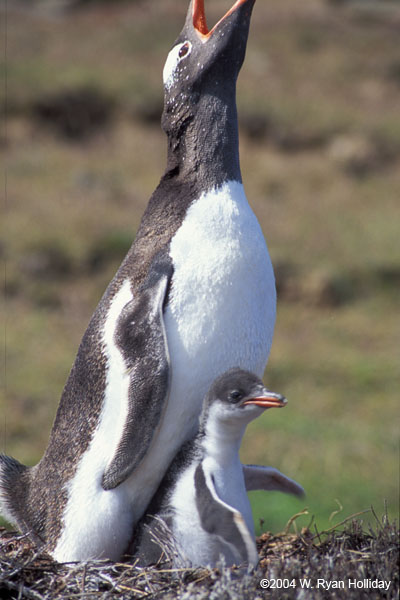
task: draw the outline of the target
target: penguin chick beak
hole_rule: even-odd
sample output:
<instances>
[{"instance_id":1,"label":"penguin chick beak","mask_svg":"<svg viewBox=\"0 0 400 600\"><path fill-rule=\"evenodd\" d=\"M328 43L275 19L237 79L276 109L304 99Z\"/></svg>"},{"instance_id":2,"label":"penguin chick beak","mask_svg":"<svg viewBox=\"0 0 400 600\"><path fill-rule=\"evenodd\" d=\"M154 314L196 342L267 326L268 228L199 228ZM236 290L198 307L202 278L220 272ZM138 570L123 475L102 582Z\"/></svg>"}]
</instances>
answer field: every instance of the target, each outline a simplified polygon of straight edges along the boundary
<instances>
[{"instance_id":1,"label":"penguin chick beak","mask_svg":"<svg viewBox=\"0 0 400 600\"><path fill-rule=\"evenodd\" d=\"M207 26L204 5L204 0L193 0L193 26L199 36L203 42L207 41L212 35L215 30L221 23L223 21L240 7L248 2L253 3L251 0L237 0L233 6L227 12L217 23L210 31Z\"/></svg>"},{"instance_id":2,"label":"penguin chick beak","mask_svg":"<svg viewBox=\"0 0 400 600\"><path fill-rule=\"evenodd\" d=\"M268 392L268 393L262 396L252 398L243 402L243 405L249 405L253 404L262 408L283 407L287 404L287 400L284 396L272 392Z\"/></svg>"}]
</instances>

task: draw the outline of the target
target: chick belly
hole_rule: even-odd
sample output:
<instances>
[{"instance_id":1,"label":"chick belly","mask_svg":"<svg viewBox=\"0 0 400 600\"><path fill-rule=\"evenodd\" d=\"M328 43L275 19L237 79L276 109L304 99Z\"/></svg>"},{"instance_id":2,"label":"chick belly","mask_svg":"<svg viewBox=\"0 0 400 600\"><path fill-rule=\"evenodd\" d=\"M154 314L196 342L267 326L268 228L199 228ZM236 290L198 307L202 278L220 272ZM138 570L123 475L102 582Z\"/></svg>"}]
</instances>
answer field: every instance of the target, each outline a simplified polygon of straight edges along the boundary
<instances>
[{"instance_id":1,"label":"chick belly","mask_svg":"<svg viewBox=\"0 0 400 600\"><path fill-rule=\"evenodd\" d=\"M230 566L234 564L240 564L242 561L239 551L216 533L208 533L202 526L197 510L194 497L192 498L190 493L186 495L181 491L178 506L175 505L175 516L173 520L172 531L176 550L180 563L175 566L196 567L215 567L219 561L223 560L226 566Z\"/></svg>"},{"instance_id":2,"label":"chick belly","mask_svg":"<svg viewBox=\"0 0 400 600\"><path fill-rule=\"evenodd\" d=\"M188 568L193 567L214 567L222 560L226 566L230 566L241 563L238 553L235 553L232 548L215 534L210 534L201 529L200 524L196 523L197 519L192 516L190 527L185 530L182 528L175 529L175 542L182 560L184 566Z\"/></svg>"},{"instance_id":3,"label":"chick belly","mask_svg":"<svg viewBox=\"0 0 400 600\"><path fill-rule=\"evenodd\" d=\"M221 465L217 464L212 460L205 461L206 468L210 470L215 486L216 492L220 500L224 502L240 513L244 520L251 537L255 538L254 522L249 498L246 490L242 467L238 456L230 465Z\"/></svg>"},{"instance_id":4,"label":"chick belly","mask_svg":"<svg viewBox=\"0 0 400 600\"><path fill-rule=\"evenodd\" d=\"M180 562L179 566L193 567L208 566L214 567L223 556L226 566L231 565L237 562L234 549L217 535L206 531L203 527L197 509L194 476L197 464L193 464L182 473L176 485L170 500L169 505L174 515L172 522L172 532L176 549Z\"/></svg>"}]
</instances>

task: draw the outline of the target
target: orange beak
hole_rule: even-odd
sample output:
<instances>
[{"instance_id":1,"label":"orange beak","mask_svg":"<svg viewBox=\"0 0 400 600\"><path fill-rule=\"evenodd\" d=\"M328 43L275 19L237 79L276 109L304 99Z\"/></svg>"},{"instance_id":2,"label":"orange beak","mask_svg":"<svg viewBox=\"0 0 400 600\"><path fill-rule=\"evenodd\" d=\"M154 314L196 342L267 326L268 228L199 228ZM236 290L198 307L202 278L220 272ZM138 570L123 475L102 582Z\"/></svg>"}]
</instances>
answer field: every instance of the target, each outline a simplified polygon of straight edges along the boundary
<instances>
[{"instance_id":1,"label":"orange beak","mask_svg":"<svg viewBox=\"0 0 400 600\"><path fill-rule=\"evenodd\" d=\"M284 407L287 403L286 398L278 394L271 393L270 395L260 396L261 397L252 398L244 402L243 405L248 405L253 404L260 407L264 408L279 407Z\"/></svg>"},{"instance_id":2,"label":"orange beak","mask_svg":"<svg viewBox=\"0 0 400 600\"><path fill-rule=\"evenodd\" d=\"M230 10L223 16L210 31L207 26L205 13L204 6L204 0L193 0L193 25L199 36L204 42L207 41L214 31L222 21L226 18L242 5L250 0L237 0Z\"/></svg>"}]
</instances>

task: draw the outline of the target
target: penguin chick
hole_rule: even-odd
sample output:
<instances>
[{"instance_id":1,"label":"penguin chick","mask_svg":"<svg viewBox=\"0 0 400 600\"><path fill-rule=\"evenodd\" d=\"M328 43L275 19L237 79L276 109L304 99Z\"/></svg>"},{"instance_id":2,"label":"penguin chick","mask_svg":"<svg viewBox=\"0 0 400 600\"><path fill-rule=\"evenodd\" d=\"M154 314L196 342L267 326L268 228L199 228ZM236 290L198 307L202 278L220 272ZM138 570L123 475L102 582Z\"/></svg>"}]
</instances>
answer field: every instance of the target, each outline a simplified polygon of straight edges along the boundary
<instances>
[{"instance_id":1,"label":"penguin chick","mask_svg":"<svg viewBox=\"0 0 400 600\"><path fill-rule=\"evenodd\" d=\"M236 368L230 370L215 380L204 400L198 434L181 448L166 474L148 509L148 515L141 520L135 533L135 546L130 549L141 565L155 563L161 558L163 549L177 567L213 567L222 559L226 566L245 563L255 567L258 561L252 512L246 489L273 489L300 496L305 493L301 486L272 467L242 466L239 456L240 445L247 425L269 408L285 406L287 401L282 395L268 391L260 379L250 372Z\"/></svg>"}]
</instances>

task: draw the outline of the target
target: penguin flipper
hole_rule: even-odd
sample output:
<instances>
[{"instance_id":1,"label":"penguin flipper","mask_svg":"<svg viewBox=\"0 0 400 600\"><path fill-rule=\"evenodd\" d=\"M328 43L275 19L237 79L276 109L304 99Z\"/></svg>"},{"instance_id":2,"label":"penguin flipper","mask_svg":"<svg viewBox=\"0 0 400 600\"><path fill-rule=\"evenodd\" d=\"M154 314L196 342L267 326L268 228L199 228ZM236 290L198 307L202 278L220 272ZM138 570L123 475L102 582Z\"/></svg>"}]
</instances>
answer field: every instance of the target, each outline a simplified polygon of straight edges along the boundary
<instances>
[{"instance_id":1,"label":"penguin flipper","mask_svg":"<svg viewBox=\"0 0 400 600\"><path fill-rule=\"evenodd\" d=\"M202 463L200 463L196 469L194 478L195 482L196 496L196 505L203 528L209 533L217 536L233 550L233 554L239 558L239 563L248 563L254 566L258 563L258 555L254 539L249 530L241 513L223 501L219 498L216 490L212 474L204 471Z\"/></svg>"},{"instance_id":2,"label":"penguin flipper","mask_svg":"<svg viewBox=\"0 0 400 600\"><path fill-rule=\"evenodd\" d=\"M26 485L20 485L21 480L28 471L28 467L20 463L15 459L0 453L0 513L7 521L25 531L21 510L24 505L25 497L19 497L19 492L26 490Z\"/></svg>"},{"instance_id":3,"label":"penguin flipper","mask_svg":"<svg viewBox=\"0 0 400 600\"><path fill-rule=\"evenodd\" d=\"M136 297L125 306L118 320L115 337L117 343L124 357L130 376L128 412L122 435L114 456L103 474L102 487L106 490L113 489L123 482L135 469L145 456L156 430L168 396L170 363L163 316L163 312L173 268L169 258L160 258L154 260L147 278Z\"/></svg>"},{"instance_id":4,"label":"penguin flipper","mask_svg":"<svg viewBox=\"0 0 400 600\"><path fill-rule=\"evenodd\" d=\"M277 469L269 466L251 465L243 465L243 469L246 491L262 490L271 491L279 491L281 492L295 495L302 498L305 494L303 487L295 481L286 476Z\"/></svg>"}]
</instances>

